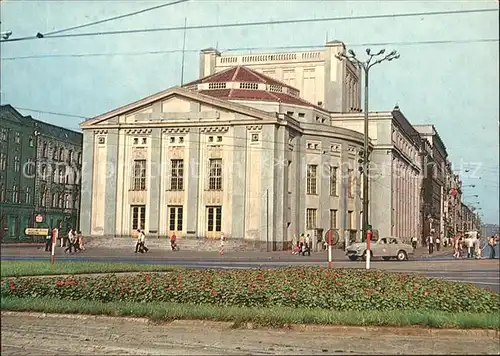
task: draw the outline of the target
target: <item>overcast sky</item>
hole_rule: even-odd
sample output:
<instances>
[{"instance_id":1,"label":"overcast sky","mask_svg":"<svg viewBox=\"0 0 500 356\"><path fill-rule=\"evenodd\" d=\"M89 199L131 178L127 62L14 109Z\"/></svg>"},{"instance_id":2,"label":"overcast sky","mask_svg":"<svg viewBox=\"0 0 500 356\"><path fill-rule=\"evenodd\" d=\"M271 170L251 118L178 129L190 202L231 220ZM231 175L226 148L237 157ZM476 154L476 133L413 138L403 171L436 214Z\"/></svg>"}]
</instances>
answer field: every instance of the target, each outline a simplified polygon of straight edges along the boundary
<instances>
[{"instance_id":1,"label":"overcast sky","mask_svg":"<svg viewBox=\"0 0 500 356\"><path fill-rule=\"evenodd\" d=\"M377 66L371 73L370 111L390 110L396 103L413 124L434 123L446 146L450 159L461 174L465 185L475 184L476 188L464 188L466 201L473 203L479 201L486 222L499 223L499 42L479 42L475 40L498 39L498 12L414 17L368 20L353 20L251 27L193 30L187 31L185 81L196 79L199 71L199 50L210 46L224 49L305 45L324 45L326 38L341 40L361 54L364 43L393 43L385 48L398 50L402 56L399 60ZM64 38L5 43L1 45L1 103L25 108L91 117L180 83L181 52L143 54L147 52L181 50L183 42L183 31L171 31L120 35ZM84 32L182 26L185 18L192 25L312 18L472 9L498 9L498 0L450 1L267 1L263 0L239 1L192 0L186 3L75 31ZM31 1L3 0L1 4L1 31L13 30L12 38L32 35L77 25L138 10L167 2L149 1ZM21 111L57 125L76 129L82 119ZM453 40L461 43L433 44L413 43L438 40ZM76 54L116 54L81 57Z\"/></svg>"}]
</instances>

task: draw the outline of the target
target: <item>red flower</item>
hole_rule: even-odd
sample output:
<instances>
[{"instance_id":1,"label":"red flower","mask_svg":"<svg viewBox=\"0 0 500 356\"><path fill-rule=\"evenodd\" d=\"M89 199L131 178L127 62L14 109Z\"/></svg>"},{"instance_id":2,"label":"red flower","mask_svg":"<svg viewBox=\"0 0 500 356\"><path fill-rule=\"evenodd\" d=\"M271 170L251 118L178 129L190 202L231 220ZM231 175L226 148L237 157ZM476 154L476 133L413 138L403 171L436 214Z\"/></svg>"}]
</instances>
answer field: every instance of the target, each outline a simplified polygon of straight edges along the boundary
<instances>
[{"instance_id":1,"label":"red flower","mask_svg":"<svg viewBox=\"0 0 500 356\"><path fill-rule=\"evenodd\" d=\"M425 290L424 292L424 296L427 296L429 294L428 290Z\"/></svg>"},{"instance_id":2,"label":"red flower","mask_svg":"<svg viewBox=\"0 0 500 356\"><path fill-rule=\"evenodd\" d=\"M342 286L342 283L340 282L336 282L337 287L338 286Z\"/></svg>"},{"instance_id":3,"label":"red flower","mask_svg":"<svg viewBox=\"0 0 500 356\"><path fill-rule=\"evenodd\" d=\"M16 289L16 285L13 281L9 281L9 290L14 290Z\"/></svg>"},{"instance_id":4,"label":"red flower","mask_svg":"<svg viewBox=\"0 0 500 356\"><path fill-rule=\"evenodd\" d=\"M263 277L261 273L259 273L257 277L257 278L262 279Z\"/></svg>"},{"instance_id":5,"label":"red flower","mask_svg":"<svg viewBox=\"0 0 500 356\"><path fill-rule=\"evenodd\" d=\"M214 290L213 289L211 293L212 295L213 296L217 296L217 292Z\"/></svg>"},{"instance_id":6,"label":"red flower","mask_svg":"<svg viewBox=\"0 0 500 356\"><path fill-rule=\"evenodd\" d=\"M150 275L146 275L146 283L149 283L150 281Z\"/></svg>"},{"instance_id":7,"label":"red flower","mask_svg":"<svg viewBox=\"0 0 500 356\"><path fill-rule=\"evenodd\" d=\"M58 281L56 284L58 288L60 288L64 286L65 282L63 281Z\"/></svg>"}]
</instances>

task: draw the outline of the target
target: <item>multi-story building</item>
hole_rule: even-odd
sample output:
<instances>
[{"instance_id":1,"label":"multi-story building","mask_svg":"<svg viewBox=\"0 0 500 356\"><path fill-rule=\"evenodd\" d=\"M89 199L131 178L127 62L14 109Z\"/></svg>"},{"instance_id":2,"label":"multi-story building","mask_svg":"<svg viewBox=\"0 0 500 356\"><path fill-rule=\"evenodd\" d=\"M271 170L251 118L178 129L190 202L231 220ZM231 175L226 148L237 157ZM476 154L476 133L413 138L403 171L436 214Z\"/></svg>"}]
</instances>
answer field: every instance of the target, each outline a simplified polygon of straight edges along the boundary
<instances>
[{"instance_id":1,"label":"multi-story building","mask_svg":"<svg viewBox=\"0 0 500 356\"><path fill-rule=\"evenodd\" d=\"M422 236L425 238L431 232L425 229L428 225L430 230L434 230L435 235L444 237L445 229L445 218L444 209L446 176L447 156L446 148L437 131L433 125L414 125L414 127L421 137L424 142L423 150L424 160L423 164L427 171L427 174L423 181L424 203L423 215L425 223L423 225ZM428 145L424 143L427 141Z\"/></svg>"},{"instance_id":2,"label":"multi-story building","mask_svg":"<svg viewBox=\"0 0 500 356\"><path fill-rule=\"evenodd\" d=\"M325 47L310 51L281 53L239 54L223 54L212 48L201 51L200 68L200 77L208 76L235 66L244 66L277 80L291 87L296 88L303 99L330 112L340 113L355 112L361 112L361 71L350 62L339 60L336 56L345 50L345 44L339 41L331 41L326 43Z\"/></svg>"},{"instance_id":3,"label":"multi-story building","mask_svg":"<svg viewBox=\"0 0 500 356\"><path fill-rule=\"evenodd\" d=\"M34 194L35 182L34 178L36 154L34 126L31 117L24 117L9 105L2 105L0 109L0 238L7 238L24 236L24 230L33 223L34 213Z\"/></svg>"},{"instance_id":4,"label":"multi-story building","mask_svg":"<svg viewBox=\"0 0 500 356\"><path fill-rule=\"evenodd\" d=\"M70 227L74 229L78 228L80 201L82 146L83 134L78 132L59 127L42 121L35 120L34 124L37 134L37 168L35 198L35 209L38 214L42 215L47 225L51 227L58 227L64 231Z\"/></svg>"},{"instance_id":5,"label":"multi-story building","mask_svg":"<svg viewBox=\"0 0 500 356\"><path fill-rule=\"evenodd\" d=\"M392 112L369 113L369 137L373 146L370 157L369 180L370 184L369 195L369 220L373 229L378 230L381 236L398 236L408 242L412 237L419 235L420 227L419 210L420 212L421 164L419 156L420 136L397 106ZM347 128L363 133L364 115L359 113L350 113L348 114L331 114L332 125Z\"/></svg>"},{"instance_id":6,"label":"multi-story building","mask_svg":"<svg viewBox=\"0 0 500 356\"><path fill-rule=\"evenodd\" d=\"M447 173L446 186L445 191L446 195L444 203L445 205L445 228L446 226L445 236L451 237L456 235L461 229L459 219L461 215L462 183L458 174L454 174L452 170L451 164L448 164L446 168L447 168Z\"/></svg>"},{"instance_id":7,"label":"multi-story building","mask_svg":"<svg viewBox=\"0 0 500 356\"><path fill-rule=\"evenodd\" d=\"M218 238L221 234L257 247L270 246L274 249L288 248L294 236L304 233L312 234L334 229L356 236L360 230L361 218L360 181L356 178L358 153L363 143L363 134L331 125L329 111L302 98L296 88L245 67L236 66L187 84L182 88L172 88L96 117L81 124L84 135L83 151L81 229L84 234L92 236L128 236L140 227L153 236L167 236L174 232L177 236Z\"/></svg>"},{"instance_id":8,"label":"multi-story building","mask_svg":"<svg viewBox=\"0 0 500 356\"><path fill-rule=\"evenodd\" d=\"M23 238L25 228L35 226L35 216L42 215L44 226L68 228L68 226L77 227L78 223L79 196L80 192L79 181L80 176L78 162L81 158L82 134L77 132L36 120L29 116L23 116L10 105L0 106L0 201L1 213L0 226L4 237Z\"/></svg>"}]
</instances>

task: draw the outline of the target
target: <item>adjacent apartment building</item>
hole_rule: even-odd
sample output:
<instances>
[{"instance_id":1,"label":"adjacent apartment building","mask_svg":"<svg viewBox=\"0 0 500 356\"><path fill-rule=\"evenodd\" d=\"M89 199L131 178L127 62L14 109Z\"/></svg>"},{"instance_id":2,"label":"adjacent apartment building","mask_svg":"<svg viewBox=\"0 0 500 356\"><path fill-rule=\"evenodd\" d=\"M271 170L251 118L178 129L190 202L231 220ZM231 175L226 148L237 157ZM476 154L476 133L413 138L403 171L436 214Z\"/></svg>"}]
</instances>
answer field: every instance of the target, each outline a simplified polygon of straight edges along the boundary
<instances>
[{"instance_id":1,"label":"adjacent apartment building","mask_svg":"<svg viewBox=\"0 0 500 356\"><path fill-rule=\"evenodd\" d=\"M79 167L76 163L81 156L82 134L77 132L46 123L21 114L10 105L2 105L0 109L0 225L2 238L25 238L24 232L25 228L35 226L35 216L41 215L44 226L59 227L65 230L69 226L74 228L78 227L80 183L79 178L80 174Z\"/></svg>"},{"instance_id":2,"label":"adjacent apartment building","mask_svg":"<svg viewBox=\"0 0 500 356\"><path fill-rule=\"evenodd\" d=\"M81 226L83 234L97 236L128 236L141 229L154 236L167 236L173 233L180 237L196 237L219 238L222 233L228 238L239 239L258 248L270 247L275 250L289 248L291 241L302 233L309 233L317 242L329 228L350 233L353 239L359 236L361 221L360 181L357 177L358 167L357 158L364 138L359 132L331 125L329 112L323 107L302 99L298 89L247 67L233 66L187 84L181 88L171 88L109 112L80 124L84 134Z\"/></svg>"}]
</instances>

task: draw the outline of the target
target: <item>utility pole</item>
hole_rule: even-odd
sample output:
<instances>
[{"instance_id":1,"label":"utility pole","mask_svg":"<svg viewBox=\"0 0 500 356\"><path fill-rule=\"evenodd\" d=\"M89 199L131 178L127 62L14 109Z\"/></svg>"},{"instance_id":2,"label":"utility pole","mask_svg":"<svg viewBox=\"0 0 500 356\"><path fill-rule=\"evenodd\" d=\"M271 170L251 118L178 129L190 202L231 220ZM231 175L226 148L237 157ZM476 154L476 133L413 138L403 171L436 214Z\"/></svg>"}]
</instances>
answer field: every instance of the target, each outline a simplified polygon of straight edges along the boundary
<instances>
[{"instance_id":1,"label":"utility pole","mask_svg":"<svg viewBox=\"0 0 500 356\"><path fill-rule=\"evenodd\" d=\"M366 236L369 229L369 201L368 178L369 156L369 149L368 145L369 135L369 72L372 67L384 61L391 61L400 57L400 56L395 50L384 56L385 49L380 50L377 54L372 54L370 49L366 48L366 53L368 57L367 61L362 61L357 58L355 53L351 48L346 55L345 51L341 53L336 57L340 60L346 60L350 62L356 67L363 70L364 74L364 143L362 159L362 168L359 169L363 175L363 196L362 200L363 206L363 219L362 226L363 236ZM367 240L366 263L366 269L370 269L370 260L371 256L370 243L371 237Z\"/></svg>"}]
</instances>

